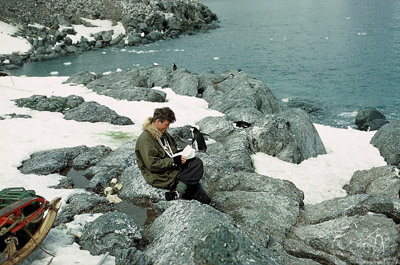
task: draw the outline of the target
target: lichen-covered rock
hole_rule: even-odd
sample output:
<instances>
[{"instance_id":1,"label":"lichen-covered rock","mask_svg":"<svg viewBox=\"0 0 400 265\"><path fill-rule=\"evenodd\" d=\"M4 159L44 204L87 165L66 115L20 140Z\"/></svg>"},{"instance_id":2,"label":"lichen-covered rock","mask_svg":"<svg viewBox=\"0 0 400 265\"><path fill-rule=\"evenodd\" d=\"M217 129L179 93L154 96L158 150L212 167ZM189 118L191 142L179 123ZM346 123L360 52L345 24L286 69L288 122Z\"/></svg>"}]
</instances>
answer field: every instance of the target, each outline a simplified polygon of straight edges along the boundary
<instances>
[{"instance_id":1,"label":"lichen-covered rock","mask_svg":"<svg viewBox=\"0 0 400 265\"><path fill-rule=\"evenodd\" d=\"M212 138L215 139L219 139L224 138L231 134L234 130L235 129L232 122L228 121L225 117L213 117L209 116L209 117L204 118L196 123L197 124L198 124L201 132L207 134Z\"/></svg>"},{"instance_id":2,"label":"lichen-covered rock","mask_svg":"<svg viewBox=\"0 0 400 265\"><path fill-rule=\"evenodd\" d=\"M398 264L400 238L398 226L390 219L385 216L372 214L363 216L347 216L316 224L296 227L292 229L290 234L284 244L286 251L297 257L313 257L313 259L323 264Z\"/></svg>"},{"instance_id":3,"label":"lichen-covered rock","mask_svg":"<svg viewBox=\"0 0 400 265\"><path fill-rule=\"evenodd\" d=\"M301 202L296 201L291 199L290 195L284 194L279 195L265 192L231 191L227 192L218 192L213 196L213 200L216 204L217 209L233 217L242 230L254 241L267 247L271 236L277 242L282 243L292 226L296 225L299 214Z\"/></svg>"},{"instance_id":4,"label":"lichen-covered rock","mask_svg":"<svg viewBox=\"0 0 400 265\"><path fill-rule=\"evenodd\" d=\"M92 222L88 223L84 226L82 234L80 238L79 243L84 250L88 250L93 255L99 255L108 252L112 255L114 255L118 249L137 248L142 240L142 231L133 221L128 215L120 212L111 212L100 216Z\"/></svg>"},{"instance_id":5,"label":"lichen-covered rock","mask_svg":"<svg viewBox=\"0 0 400 265\"><path fill-rule=\"evenodd\" d=\"M155 86L160 86L165 87L169 78L169 73L165 67L150 67L148 68L127 70L122 72L117 72L102 76L87 84L87 88L88 88L99 94L109 96L118 99L124 99L132 101L137 101L164 102L166 98L166 93L160 90L150 89Z\"/></svg>"},{"instance_id":6,"label":"lichen-covered rock","mask_svg":"<svg viewBox=\"0 0 400 265\"><path fill-rule=\"evenodd\" d=\"M177 94L189 96L195 96L199 93L198 89L199 77L196 75L190 72L186 69L182 68L175 71L174 71L170 81L169 84L173 91L177 93Z\"/></svg>"},{"instance_id":7,"label":"lichen-covered rock","mask_svg":"<svg viewBox=\"0 0 400 265\"><path fill-rule=\"evenodd\" d=\"M89 148L85 146L77 146L79 147L64 148L37 152L31 155L31 156L28 160L24 160L21 165L18 169L24 174L29 174L46 175L54 173L60 173L69 167L70 162L80 154L85 152L89 150Z\"/></svg>"},{"instance_id":8,"label":"lichen-covered rock","mask_svg":"<svg viewBox=\"0 0 400 265\"><path fill-rule=\"evenodd\" d=\"M76 215L87 213L106 213L112 211L114 208L105 197L102 197L95 195L84 193L76 193L71 195L71 196L66 202L66 204L57 216L56 220L54 225L57 226L61 224L71 222L74 218L75 214Z\"/></svg>"},{"instance_id":9,"label":"lichen-covered rock","mask_svg":"<svg viewBox=\"0 0 400 265\"><path fill-rule=\"evenodd\" d=\"M266 114L276 113L280 111L280 107L275 97L266 85L253 77L242 72L234 71L225 71L227 72L213 78L213 85L207 87L203 94L203 98L209 102L209 107L222 112L230 116L231 111L237 113L239 108L243 113L249 110L258 112L257 118L261 117ZM252 122L254 121L244 120L247 122ZM235 121L239 117L235 117Z\"/></svg>"},{"instance_id":10,"label":"lichen-covered rock","mask_svg":"<svg viewBox=\"0 0 400 265\"><path fill-rule=\"evenodd\" d=\"M371 212L384 214L388 216L394 216L394 208L392 200L388 197L384 195L375 195L359 194L357 195L353 195L341 198L336 198L313 205L304 205L303 221L307 224L315 224L320 223L345 216L365 215Z\"/></svg>"},{"instance_id":11,"label":"lichen-covered rock","mask_svg":"<svg viewBox=\"0 0 400 265\"><path fill-rule=\"evenodd\" d=\"M307 114L303 110L297 109L291 109L275 115L268 115L250 128L251 148L258 152L262 152L276 157L284 161L298 164L311 157L315 157L326 153L325 148L320 138L318 133Z\"/></svg>"},{"instance_id":12,"label":"lichen-covered rock","mask_svg":"<svg viewBox=\"0 0 400 265\"><path fill-rule=\"evenodd\" d=\"M34 95L28 98L15 99L15 101L18 107L26 107L34 110L43 111L59 112L64 113L69 110L77 107L84 102L83 98L79 96L73 95L67 97L63 97L53 96L49 97L41 95Z\"/></svg>"},{"instance_id":13,"label":"lichen-covered rock","mask_svg":"<svg viewBox=\"0 0 400 265\"><path fill-rule=\"evenodd\" d=\"M361 194L366 194L367 190L371 183L380 178L389 178L391 179L396 177L396 172L393 167L389 166L383 166L381 167L376 167L366 170L361 170L355 171L348 184L344 185L343 188L347 193L348 195Z\"/></svg>"},{"instance_id":14,"label":"lichen-covered rock","mask_svg":"<svg viewBox=\"0 0 400 265\"><path fill-rule=\"evenodd\" d=\"M125 169L120 178L120 182L123 186L119 194L122 199L133 201L140 201L145 200L145 201L149 200L153 202L157 202L164 199L164 194L166 190L154 187L147 183L141 173L139 168L135 165Z\"/></svg>"},{"instance_id":15,"label":"lichen-covered rock","mask_svg":"<svg viewBox=\"0 0 400 265\"><path fill-rule=\"evenodd\" d=\"M192 131L191 130L191 126L187 125L185 126L173 128L170 128L168 131L175 140L177 145L178 149L182 149L186 147L188 145L192 145L193 135Z\"/></svg>"},{"instance_id":16,"label":"lichen-covered rock","mask_svg":"<svg viewBox=\"0 0 400 265\"><path fill-rule=\"evenodd\" d=\"M87 189L100 194L104 191L105 188L109 186L110 182L113 178L118 178L122 173L125 169L135 165L136 161L135 148L135 141L131 141L125 143L118 148L114 150L104 157L94 166L86 170L86 176L92 178L88 185Z\"/></svg>"},{"instance_id":17,"label":"lichen-covered rock","mask_svg":"<svg viewBox=\"0 0 400 265\"><path fill-rule=\"evenodd\" d=\"M148 231L150 245L145 249L144 253L151 257L155 264L221 264L225 261L218 261L219 258L227 258L228 263L233 262L232 264L245 264L249 263L260 264L279 264L274 256L266 249L250 240L238 229L234 225L232 218L224 214L217 211L211 207L194 201L176 201L168 208L153 222Z\"/></svg>"},{"instance_id":18,"label":"lichen-covered rock","mask_svg":"<svg viewBox=\"0 0 400 265\"><path fill-rule=\"evenodd\" d=\"M112 151L111 148L101 145L90 148L87 152L83 152L73 159L72 163L72 167L79 170L80 169L85 169L92 166L96 165L102 158L106 156Z\"/></svg>"},{"instance_id":19,"label":"lichen-covered rock","mask_svg":"<svg viewBox=\"0 0 400 265\"><path fill-rule=\"evenodd\" d=\"M217 225L209 234L205 236L203 241L200 241L198 245L195 248L194 259L196 264L233 264L237 265L244 264L281 264L276 257L272 257L271 253L261 247L255 245L247 238L244 235L231 230L223 225Z\"/></svg>"},{"instance_id":20,"label":"lichen-covered rock","mask_svg":"<svg viewBox=\"0 0 400 265\"><path fill-rule=\"evenodd\" d=\"M153 264L153 263L149 257L147 256L141 251L136 248L132 247L128 248L122 248L124 249L119 248L114 251L114 254L116 259L115 264L118 265L133 265L131 264L140 265L149 265Z\"/></svg>"}]
</instances>

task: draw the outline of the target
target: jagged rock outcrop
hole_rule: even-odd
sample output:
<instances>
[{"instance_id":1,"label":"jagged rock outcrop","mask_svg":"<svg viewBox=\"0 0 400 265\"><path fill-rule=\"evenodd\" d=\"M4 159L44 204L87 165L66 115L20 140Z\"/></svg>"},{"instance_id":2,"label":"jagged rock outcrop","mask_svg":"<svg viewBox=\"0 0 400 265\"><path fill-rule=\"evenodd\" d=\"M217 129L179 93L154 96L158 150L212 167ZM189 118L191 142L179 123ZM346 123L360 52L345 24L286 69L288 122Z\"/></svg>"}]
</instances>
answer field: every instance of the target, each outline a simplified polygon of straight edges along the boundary
<instances>
[{"instance_id":1,"label":"jagged rock outcrop","mask_svg":"<svg viewBox=\"0 0 400 265\"><path fill-rule=\"evenodd\" d=\"M42 95L34 95L28 98L21 98L15 100L17 107L26 107L35 110L42 111L59 112L64 113L68 110L77 107L85 101L82 97L73 95L66 97L53 96L49 97Z\"/></svg>"},{"instance_id":2,"label":"jagged rock outcrop","mask_svg":"<svg viewBox=\"0 0 400 265\"><path fill-rule=\"evenodd\" d=\"M127 142L116 149L102 159L94 166L89 168L86 172L86 176L90 178L90 181L86 189L99 194L102 194L105 188L109 186L110 182L113 178L119 178L123 171L131 166L135 165L136 161L135 148L135 141L130 141L132 142Z\"/></svg>"},{"instance_id":3,"label":"jagged rock outcrop","mask_svg":"<svg viewBox=\"0 0 400 265\"><path fill-rule=\"evenodd\" d=\"M144 252L152 258L155 264L218 264L222 261L223 263L227 262L231 264L242 264L248 262L250 258L257 264L280 264L271 252L248 239L240 230L235 227L232 218L215 210L211 207L194 201L187 202L183 201L179 201L174 203L159 216L152 224L148 232L149 239L151 243Z\"/></svg>"},{"instance_id":4,"label":"jagged rock outcrop","mask_svg":"<svg viewBox=\"0 0 400 265\"><path fill-rule=\"evenodd\" d=\"M66 111L64 118L67 120L73 120L81 122L89 122L93 123L100 122L107 122L116 125L132 125L134 124L130 118L123 116L119 115L114 111L105 106L102 105L96 102L84 102L76 107L72 109Z\"/></svg>"},{"instance_id":5,"label":"jagged rock outcrop","mask_svg":"<svg viewBox=\"0 0 400 265\"><path fill-rule=\"evenodd\" d=\"M89 148L85 146L77 146L79 147L64 148L37 152L31 155L29 159L23 161L21 166L19 168L20 171L25 174L29 174L46 175L54 173L60 173L68 168L75 157L84 152L88 152Z\"/></svg>"},{"instance_id":6,"label":"jagged rock outcrop","mask_svg":"<svg viewBox=\"0 0 400 265\"><path fill-rule=\"evenodd\" d=\"M116 249L138 248L139 244L143 237L142 234L142 229L138 227L128 215L120 212L111 212L100 216L92 222L87 223L84 227L79 242L82 248L89 251L93 255L99 255L108 252L112 255L116 255Z\"/></svg>"},{"instance_id":7,"label":"jagged rock outcrop","mask_svg":"<svg viewBox=\"0 0 400 265\"><path fill-rule=\"evenodd\" d=\"M28 98L15 99L17 106L21 107L25 107L36 110L43 111L59 112L63 113L66 120L73 120L83 122L106 122L117 125L130 125L134 124L130 118L119 115L114 111L96 102L86 102L82 97L73 95L66 97L53 96L49 97L41 95L34 95Z\"/></svg>"},{"instance_id":8,"label":"jagged rock outcrop","mask_svg":"<svg viewBox=\"0 0 400 265\"><path fill-rule=\"evenodd\" d=\"M58 226L62 224L67 223L72 221L76 215L87 213L106 213L114 210L114 208L105 197L101 197L97 195L82 193L76 193L71 195L71 196L66 202L66 204L62 211L58 214L54 225Z\"/></svg>"},{"instance_id":9,"label":"jagged rock outcrop","mask_svg":"<svg viewBox=\"0 0 400 265\"><path fill-rule=\"evenodd\" d=\"M355 119L355 124L359 130L368 131L373 131L377 130L387 123L389 123L386 118L381 112L374 108L365 108L358 112Z\"/></svg>"},{"instance_id":10,"label":"jagged rock outcrop","mask_svg":"<svg viewBox=\"0 0 400 265\"><path fill-rule=\"evenodd\" d=\"M371 139L370 143L378 149L382 157L384 158L388 165L392 165L395 166L400 167L400 121L396 121L385 125L380 128Z\"/></svg>"},{"instance_id":11,"label":"jagged rock outcrop","mask_svg":"<svg viewBox=\"0 0 400 265\"><path fill-rule=\"evenodd\" d=\"M296 227L292 229L285 242L284 247L292 255L300 257L312 257L312 259L324 264L397 264L399 252L398 248L400 240L397 225L391 220L382 215L371 214L360 216L346 216L320 223Z\"/></svg>"},{"instance_id":12,"label":"jagged rock outcrop","mask_svg":"<svg viewBox=\"0 0 400 265\"><path fill-rule=\"evenodd\" d=\"M75 55L88 50L113 46L123 47L145 44L168 38L174 38L184 33L191 34L197 32L203 32L216 27L217 16L205 5L196 1L176 0L142 1L131 0L125 1L119 0L115 1L107 0L77 0L72 2L64 0L35 1L31 0L4 0L0 8L1 19L9 23L13 23L21 26L17 35L27 39L33 48L26 54L11 54L0 60L0 65L10 70L28 60L37 61L51 60L62 56ZM87 27L94 27L88 19L95 20L99 19L112 21L115 26L118 22L124 28L124 32L118 35L112 30L101 30L88 39L82 35L78 42L72 40L77 35L73 25L83 25Z\"/></svg>"},{"instance_id":13,"label":"jagged rock outcrop","mask_svg":"<svg viewBox=\"0 0 400 265\"><path fill-rule=\"evenodd\" d=\"M362 194L379 195L388 197L391 201L393 205L393 210L387 215L398 219L397 222L400 221L400 202L399 194L400 188L400 179L398 173L393 166L385 166L381 167L374 168L367 170L356 171L353 175L349 183L343 187L349 195L356 194Z\"/></svg>"},{"instance_id":14,"label":"jagged rock outcrop","mask_svg":"<svg viewBox=\"0 0 400 265\"><path fill-rule=\"evenodd\" d=\"M274 115L267 115L264 119L259 121L250 128L251 148L258 152L262 152L270 155L275 156L284 161L298 164L311 157L315 157L326 153L325 148L313 124L305 111L298 109L290 109Z\"/></svg>"}]
</instances>

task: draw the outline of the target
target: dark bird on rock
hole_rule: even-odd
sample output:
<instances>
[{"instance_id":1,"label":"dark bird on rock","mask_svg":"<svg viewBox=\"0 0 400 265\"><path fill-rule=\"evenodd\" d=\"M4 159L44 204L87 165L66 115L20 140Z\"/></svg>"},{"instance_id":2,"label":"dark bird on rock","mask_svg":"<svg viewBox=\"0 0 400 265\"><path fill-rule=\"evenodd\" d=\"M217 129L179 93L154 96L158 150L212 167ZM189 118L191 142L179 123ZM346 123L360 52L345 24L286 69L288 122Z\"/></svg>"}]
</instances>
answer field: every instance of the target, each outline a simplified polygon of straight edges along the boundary
<instances>
[{"instance_id":1,"label":"dark bird on rock","mask_svg":"<svg viewBox=\"0 0 400 265\"><path fill-rule=\"evenodd\" d=\"M177 67L175 63L173 65L173 71L177 70Z\"/></svg>"},{"instance_id":2,"label":"dark bird on rock","mask_svg":"<svg viewBox=\"0 0 400 265\"><path fill-rule=\"evenodd\" d=\"M207 148L207 147L204 136L209 136L209 135L202 133L195 127L191 127L193 135L192 144L192 146L194 142L195 143L196 149L199 151L206 152Z\"/></svg>"},{"instance_id":3,"label":"dark bird on rock","mask_svg":"<svg viewBox=\"0 0 400 265\"><path fill-rule=\"evenodd\" d=\"M250 127L252 124L245 121L237 121L233 123L238 127L245 128L246 128Z\"/></svg>"}]
</instances>

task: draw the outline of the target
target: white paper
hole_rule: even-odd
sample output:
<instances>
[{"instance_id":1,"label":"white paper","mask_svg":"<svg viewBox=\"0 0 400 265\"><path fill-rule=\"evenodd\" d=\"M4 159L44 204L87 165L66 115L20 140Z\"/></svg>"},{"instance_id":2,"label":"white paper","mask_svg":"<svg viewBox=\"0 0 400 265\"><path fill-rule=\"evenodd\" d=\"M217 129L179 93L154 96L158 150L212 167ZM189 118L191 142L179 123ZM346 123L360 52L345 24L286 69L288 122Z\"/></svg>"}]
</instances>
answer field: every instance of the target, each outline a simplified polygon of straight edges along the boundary
<instances>
[{"instance_id":1,"label":"white paper","mask_svg":"<svg viewBox=\"0 0 400 265\"><path fill-rule=\"evenodd\" d=\"M187 145L181 152L177 153L174 154L174 157L179 155L184 156L187 158L185 159L190 159L195 157L195 149L194 149L189 145Z\"/></svg>"}]
</instances>

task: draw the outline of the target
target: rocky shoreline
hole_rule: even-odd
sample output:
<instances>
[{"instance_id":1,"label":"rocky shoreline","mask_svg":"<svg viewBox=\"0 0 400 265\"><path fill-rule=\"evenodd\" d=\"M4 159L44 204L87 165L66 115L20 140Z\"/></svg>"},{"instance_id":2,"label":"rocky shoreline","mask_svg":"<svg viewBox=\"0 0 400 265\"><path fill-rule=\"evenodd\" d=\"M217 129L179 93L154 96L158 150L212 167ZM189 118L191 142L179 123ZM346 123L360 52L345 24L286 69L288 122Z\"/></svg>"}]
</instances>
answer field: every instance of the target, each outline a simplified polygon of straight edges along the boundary
<instances>
[{"instance_id":1,"label":"rocky shoreline","mask_svg":"<svg viewBox=\"0 0 400 265\"><path fill-rule=\"evenodd\" d=\"M20 0L16 1L4 0L0 8L0 20L10 24L19 25L19 30L16 35L25 38L32 46L31 50L24 54L13 53L0 55L0 70L10 70L22 65L25 61L42 61L51 60L59 57L78 54L90 50L112 46L119 47L134 46L151 43L162 39L175 38L182 34L193 34L197 32L204 32L217 26L217 17L209 8L195 0L187 0L131 1L91 0L62 1L54 0L36 2L38 1ZM99 19L112 21L114 25L121 23L125 32L118 35L112 30L104 31L100 28L98 32L93 34L90 39L82 37L77 41L72 41L76 33L74 26L81 25L88 27L96 27L88 19L95 20Z\"/></svg>"},{"instance_id":2,"label":"rocky shoreline","mask_svg":"<svg viewBox=\"0 0 400 265\"><path fill-rule=\"evenodd\" d=\"M86 188L91 194L74 194L57 218L57 226L71 221L74 215L85 213L103 213L103 215L85 226L77 243L94 255L109 253L116 257L116 264L339 264L397 264L399 259L400 187L399 167L400 159L398 152L400 146L399 121L383 125L376 133L370 143L378 148L388 165L382 167L354 172L350 182L343 187L347 196L326 201L313 205L304 205L304 194L290 181L276 179L255 173L250 155L255 152L263 152L282 160L297 164L309 158L326 153L325 148L306 111L294 108L283 108L265 84L246 73L231 70L221 74L216 74L210 71L197 75L186 69L174 70L168 67L154 66L97 76L89 73L78 73L65 81L72 84L82 84L99 94L121 99L163 102L163 97L154 86L168 87L178 94L201 97L209 103L209 107L224 113L224 117L207 117L197 123L200 130L209 135L214 142L208 146L207 153L197 153L205 165L205 172L203 186L212 199L212 205L205 205L193 200L164 201L164 190L151 187L143 178L135 162L134 141L129 141L113 151L105 146L88 147L80 146L44 151L32 154L29 159L24 161L19 169L22 173L42 175L61 172L65 175L72 169L84 170L90 181ZM122 189L116 192L121 199L140 205L146 204L157 215L141 228L105 198L104 191L114 177L122 184ZM189 126L169 129L181 148L189 143L191 135ZM18 99L28 107L39 109L35 104L26 103L37 98L46 100L38 106L49 106L49 99L37 96L29 99ZM75 107L65 105L58 111L72 110L84 104L71 94ZM57 188L65 188L73 182L66 177ZM61 102L68 102L67 98L57 98ZM147 97L153 93L158 93L156 97Z\"/></svg>"}]
</instances>

